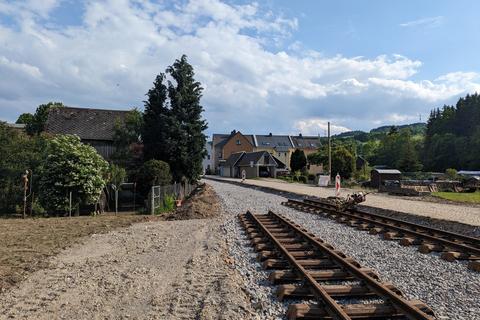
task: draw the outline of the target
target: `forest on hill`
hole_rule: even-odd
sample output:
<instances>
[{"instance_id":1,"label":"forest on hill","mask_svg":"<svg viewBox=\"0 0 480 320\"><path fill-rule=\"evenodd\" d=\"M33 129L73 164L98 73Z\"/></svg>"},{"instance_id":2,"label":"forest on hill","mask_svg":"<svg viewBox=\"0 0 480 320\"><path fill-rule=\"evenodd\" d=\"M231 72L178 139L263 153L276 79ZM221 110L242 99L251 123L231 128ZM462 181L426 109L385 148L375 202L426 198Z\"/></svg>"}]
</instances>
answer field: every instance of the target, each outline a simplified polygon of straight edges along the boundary
<instances>
[{"instance_id":1,"label":"forest on hill","mask_svg":"<svg viewBox=\"0 0 480 320\"><path fill-rule=\"evenodd\" d=\"M344 157L350 155L353 160L359 156L367 160L370 166L381 165L391 168L395 168L405 172L431 171L443 172L447 169L452 168L459 170L480 170L480 96L476 93L460 98L454 106L445 105L441 108L432 110L427 123L416 123L398 126L384 126L373 129L368 132L356 131L345 132L332 137L332 154L341 153ZM313 162L319 162L324 160L327 152L326 146L328 142L327 138L322 137L321 141L324 146L315 156L310 157Z\"/></svg>"}]
</instances>

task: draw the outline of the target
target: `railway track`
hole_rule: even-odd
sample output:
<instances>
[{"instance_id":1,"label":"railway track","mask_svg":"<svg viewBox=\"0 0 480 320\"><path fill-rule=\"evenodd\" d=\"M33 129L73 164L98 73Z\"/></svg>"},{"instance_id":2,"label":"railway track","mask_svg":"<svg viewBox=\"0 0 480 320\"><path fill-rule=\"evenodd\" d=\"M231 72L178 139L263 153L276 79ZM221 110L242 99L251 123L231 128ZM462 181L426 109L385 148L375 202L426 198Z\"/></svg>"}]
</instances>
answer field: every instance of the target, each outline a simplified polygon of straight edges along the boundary
<instances>
[{"instance_id":1,"label":"railway track","mask_svg":"<svg viewBox=\"0 0 480 320\"><path fill-rule=\"evenodd\" d=\"M340 210L333 205L329 205L314 199L305 199L301 201L289 199L283 205L305 212L321 214L358 229L368 231L372 234L378 234L387 240L394 240L399 241L401 245L407 246L414 245L418 245L420 252L424 253L437 252L441 253L441 257L447 261L464 260L469 260L468 268L476 271L480 271L480 239L459 234L436 229L405 221L353 209Z\"/></svg>"},{"instance_id":2,"label":"railway track","mask_svg":"<svg viewBox=\"0 0 480 320\"><path fill-rule=\"evenodd\" d=\"M240 215L239 218L258 254L258 258L266 269L275 269L268 278L272 283L279 285L277 289L277 297L282 300L290 298L308 300L308 303L298 303L290 304L287 313L289 319L435 319L432 310L422 302L417 300L408 301L400 291L391 284L381 282L378 277L371 269L363 268L360 264L300 227L284 217L270 211L268 214L255 215L250 212Z\"/></svg>"}]
</instances>

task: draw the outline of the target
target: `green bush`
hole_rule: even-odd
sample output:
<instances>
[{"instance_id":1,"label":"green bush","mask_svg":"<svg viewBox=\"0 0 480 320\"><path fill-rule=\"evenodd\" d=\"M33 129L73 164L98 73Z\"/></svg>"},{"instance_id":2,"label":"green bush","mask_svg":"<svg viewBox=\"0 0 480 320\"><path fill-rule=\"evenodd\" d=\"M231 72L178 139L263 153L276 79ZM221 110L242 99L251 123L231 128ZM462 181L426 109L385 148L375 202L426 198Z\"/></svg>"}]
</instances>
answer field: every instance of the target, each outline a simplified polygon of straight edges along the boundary
<instances>
[{"instance_id":1,"label":"green bush","mask_svg":"<svg viewBox=\"0 0 480 320\"><path fill-rule=\"evenodd\" d=\"M457 173L457 170L453 168L449 168L445 170L445 175L446 175L448 179L453 180L457 180L459 177Z\"/></svg>"},{"instance_id":2,"label":"green bush","mask_svg":"<svg viewBox=\"0 0 480 320\"><path fill-rule=\"evenodd\" d=\"M166 195L163 202L164 209L167 211L173 211L175 207L175 197L171 195Z\"/></svg>"},{"instance_id":3,"label":"green bush","mask_svg":"<svg viewBox=\"0 0 480 320\"><path fill-rule=\"evenodd\" d=\"M59 135L49 141L48 146L45 151L41 169L40 190L39 198L43 207L48 211L66 210L69 204L68 195L72 191L72 208L78 208L80 204L93 205L99 200L102 190L106 184L105 176L107 176L108 164L97 152L94 148L81 142L79 137L74 135Z\"/></svg>"},{"instance_id":4,"label":"green bush","mask_svg":"<svg viewBox=\"0 0 480 320\"><path fill-rule=\"evenodd\" d=\"M171 195L165 195L163 202L160 207L156 208L155 210L155 214L158 215L166 212L170 212L174 210L175 208L175 197Z\"/></svg>"},{"instance_id":5,"label":"green bush","mask_svg":"<svg viewBox=\"0 0 480 320\"><path fill-rule=\"evenodd\" d=\"M299 176L298 179L299 182L303 183L307 183L307 177L305 176Z\"/></svg>"},{"instance_id":6,"label":"green bush","mask_svg":"<svg viewBox=\"0 0 480 320\"><path fill-rule=\"evenodd\" d=\"M140 194L146 197L148 194L152 186L161 185L166 185L171 183L172 179L170 168L169 164L163 161L159 160L150 160L145 162L140 171L137 177L137 190L139 190Z\"/></svg>"},{"instance_id":7,"label":"green bush","mask_svg":"<svg viewBox=\"0 0 480 320\"><path fill-rule=\"evenodd\" d=\"M16 209L16 205L23 205L23 186L21 178L27 169L33 172L33 184L32 191L38 196L39 167L42 161L42 151L46 146L46 139L42 136L29 136L9 127L4 123L0 121L0 210L1 214L15 213ZM31 176L29 176L30 183L32 181ZM31 199L29 196L28 200L30 203Z\"/></svg>"}]
</instances>

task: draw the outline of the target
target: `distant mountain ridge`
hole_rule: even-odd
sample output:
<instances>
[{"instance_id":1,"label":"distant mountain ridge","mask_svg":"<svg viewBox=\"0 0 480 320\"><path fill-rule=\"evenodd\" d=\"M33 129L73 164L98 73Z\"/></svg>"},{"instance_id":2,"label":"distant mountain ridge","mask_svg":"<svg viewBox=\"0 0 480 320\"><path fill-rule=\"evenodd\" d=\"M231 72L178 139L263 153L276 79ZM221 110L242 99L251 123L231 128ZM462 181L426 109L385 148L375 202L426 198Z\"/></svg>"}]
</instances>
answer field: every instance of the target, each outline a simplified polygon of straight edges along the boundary
<instances>
[{"instance_id":1,"label":"distant mountain ridge","mask_svg":"<svg viewBox=\"0 0 480 320\"><path fill-rule=\"evenodd\" d=\"M410 124L402 125L391 125L381 126L377 128L372 129L368 132L357 130L345 132L332 136L338 138L353 138L359 140L364 140L368 134L381 134L388 133L392 127L396 127L399 130L407 128L411 130L413 135L420 134L425 134L426 130L426 123L420 122Z\"/></svg>"}]
</instances>

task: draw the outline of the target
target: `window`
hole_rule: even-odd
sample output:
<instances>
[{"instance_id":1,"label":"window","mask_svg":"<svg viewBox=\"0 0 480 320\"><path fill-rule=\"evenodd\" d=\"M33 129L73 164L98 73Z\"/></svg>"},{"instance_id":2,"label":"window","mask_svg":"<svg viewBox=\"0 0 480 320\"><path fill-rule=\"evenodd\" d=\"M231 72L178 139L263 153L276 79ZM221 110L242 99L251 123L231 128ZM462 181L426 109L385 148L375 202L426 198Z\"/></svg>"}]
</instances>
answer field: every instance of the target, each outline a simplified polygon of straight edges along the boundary
<instances>
[{"instance_id":1,"label":"window","mask_svg":"<svg viewBox=\"0 0 480 320\"><path fill-rule=\"evenodd\" d=\"M207 155L207 159L210 160L211 156L209 155Z\"/></svg>"},{"instance_id":2,"label":"window","mask_svg":"<svg viewBox=\"0 0 480 320\"><path fill-rule=\"evenodd\" d=\"M238 139L237 138L236 143L237 145L241 145L241 141Z\"/></svg>"}]
</instances>

